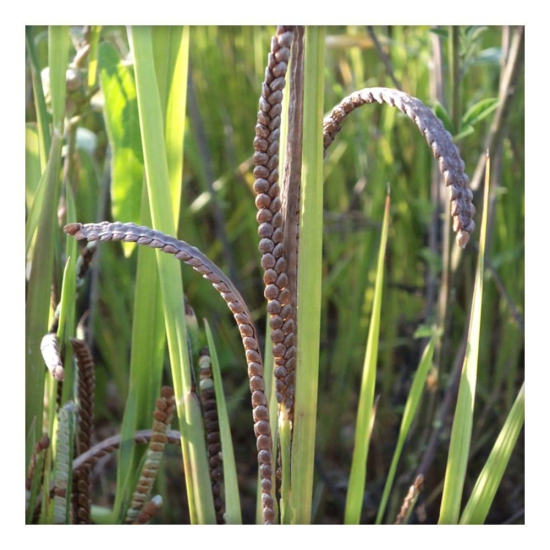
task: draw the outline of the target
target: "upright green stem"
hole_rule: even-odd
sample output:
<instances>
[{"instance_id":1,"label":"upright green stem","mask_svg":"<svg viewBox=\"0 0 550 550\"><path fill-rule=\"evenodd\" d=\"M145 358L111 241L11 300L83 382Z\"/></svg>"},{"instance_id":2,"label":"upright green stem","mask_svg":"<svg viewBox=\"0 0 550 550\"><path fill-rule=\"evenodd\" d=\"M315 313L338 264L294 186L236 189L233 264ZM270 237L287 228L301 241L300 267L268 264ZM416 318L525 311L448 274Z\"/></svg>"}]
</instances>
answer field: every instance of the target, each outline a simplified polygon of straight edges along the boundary
<instances>
[{"instance_id":1,"label":"upright green stem","mask_svg":"<svg viewBox=\"0 0 550 550\"><path fill-rule=\"evenodd\" d=\"M209 478L204 432L198 404L192 394L191 371L187 346L183 293L180 266L169 257L157 251L157 257L169 352L180 427L190 510L193 522L204 524L214 524L216 520ZM153 58L152 32L150 27L140 26L128 29L134 55L136 87L146 175L153 228L174 236L176 232L169 189L169 175L165 145L163 118Z\"/></svg>"},{"instance_id":2,"label":"upright green stem","mask_svg":"<svg viewBox=\"0 0 550 550\"><path fill-rule=\"evenodd\" d=\"M320 339L322 272L323 184L323 133L322 126L324 87L324 28L307 26L305 36L304 135L302 166L302 186L300 208L300 225L297 324L300 332L298 343L296 378L296 395L292 449L291 481L292 493L293 523L309 524L311 520L318 383L318 370Z\"/></svg>"}]
</instances>

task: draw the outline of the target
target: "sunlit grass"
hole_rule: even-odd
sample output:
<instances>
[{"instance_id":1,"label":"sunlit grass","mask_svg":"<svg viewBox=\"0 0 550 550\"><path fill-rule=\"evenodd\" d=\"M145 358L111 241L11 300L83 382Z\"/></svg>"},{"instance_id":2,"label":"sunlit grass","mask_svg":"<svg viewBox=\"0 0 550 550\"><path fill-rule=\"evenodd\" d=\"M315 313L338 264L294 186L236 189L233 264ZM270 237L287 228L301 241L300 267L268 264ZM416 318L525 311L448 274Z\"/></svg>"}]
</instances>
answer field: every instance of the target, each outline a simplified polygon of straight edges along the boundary
<instances>
[{"instance_id":1,"label":"sunlit grass","mask_svg":"<svg viewBox=\"0 0 550 550\"><path fill-rule=\"evenodd\" d=\"M160 512L159 521L215 523L201 406L195 391L196 347L209 343L218 403L224 462L224 495L227 523L261 522L261 495L256 493L257 467L246 367L234 320L209 284L170 257L129 243L98 245L87 280L78 280L78 247L73 238L65 242L61 227L71 221L87 222L113 218L139 223L185 239L234 276L260 332L275 453L280 437L283 473L278 508L280 523L393 523L421 464L428 492L418 497L430 523L480 523L506 520L494 504L504 475L523 471L514 451L523 427L523 185L522 127L522 79L516 83L516 106L507 123L492 207L486 243L487 211L476 213L477 228L466 251L442 261L443 249L427 239L431 227L438 236L449 199L440 180L432 177L433 158L412 124L396 110L377 106L353 115L323 161L321 131L322 114L353 90L369 85L393 85L370 36L363 27L309 27L306 32L306 96L298 283L298 361L295 420L278 416L270 373L273 365L260 270L251 163L255 118L272 28L256 27L110 27L89 29L90 51L82 65L84 87L96 95L70 122L76 132L70 148L66 107L65 70L77 53L68 27L28 28L26 33L33 101L27 126L26 245L28 265L26 316L26 466L44 427L53 442L37 463L46 465L41 493L35 476L27 522L35 522L34 507L43 510L38 522L54 521L48 495L58 464L57 411L74 400L76 378L67 341L80 321L96 360L96 413L98 425L122 436L123 442L102 483L110 507L93 508L97 522L122 522L135 485L144 447L133 444L134 431L148 428L161 383L174 385L182 450L167 452L157 489L172 506ZM460 28L450 37L446 28L437 31L451 65L437 67L448 84L449 101L439 109L459 142L467 173L472 173L495 111L501 65L490 53L501 45L502 28ZM396 77L427 104L435 104L430 96L432 41L428 27L394 27L389 35L375 27ZM39 348L42 337L51 329L56 306L60 304L58 334L68 377L60 391L44 367ZM453 365L462 362L459 348L469 322L470 328L457 406L452 399ZM183 289L190 305L208 324L190 336L186 326ZM415 330L439 323L431 342L412 339ZM437 305L443 274L453 271L448 296ZM44 97L40 73L49 64L51 81ZM463 71L460 94L451 83L456 70ZM392 182L392 199L383 216L388 180ZM469 440L479 441L476 451L472 456ZM410 522L422 521L412 509Z\"/></svg>"}]
</instances>

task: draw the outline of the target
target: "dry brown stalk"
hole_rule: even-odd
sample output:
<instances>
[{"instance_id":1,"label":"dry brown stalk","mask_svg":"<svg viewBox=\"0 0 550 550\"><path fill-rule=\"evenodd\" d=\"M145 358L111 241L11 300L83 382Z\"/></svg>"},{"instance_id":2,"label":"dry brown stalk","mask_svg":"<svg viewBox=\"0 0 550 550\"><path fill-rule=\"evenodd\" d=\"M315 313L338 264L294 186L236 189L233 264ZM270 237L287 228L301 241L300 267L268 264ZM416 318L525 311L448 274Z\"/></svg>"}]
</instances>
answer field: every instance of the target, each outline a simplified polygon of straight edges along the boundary
<instances>
[{"instance_id":1,"label":"dry brown stalk","mask_svg":"<svg viewBox=\"0 0 550 550\"><path fill-rule=\"evenodd\" d=\"M217 524L224 524L223 511L223 501L221 497L221 485L220 483L223 479L223 462L222 457L216 398L212 373L210 356L207 346L201 350L199 361L200 392L203 409L209 463L214 503L216 514Z\"/></svg>"},{"instance_id":2,"label":"dry brown stalk","mask_svg":"<svg viewBox=\"0 0 550 550\"><path fill-rule=\"evenodd\" d=\"M96 250L96 243L89 243L87 246L82 248L76 264L77 282L77 289L81 286L88 272L94 255Z\"/></svg>"},{"instance_id":3,"label":"dry brown stalk","mask_svg":"<svg viewBox=\"0 0 550 550\"><path fill-rule=\"evenodd\" d=\"M422 489L424 481L424 477L422 475L418 475L415 480L413 485L410 486L409 491L403 502L401 509L397 517L395 524L403 524L406 520L410 514L415 503Z\"/></svg>"},{"instance_id":4,"label":"dry brown stalk","mask_svg":"<svg viewBox=\"0 0 550 550\"><path fill-rule=\"evenodd\" d=\"M414 121L425 138L439 164L439 168L446 185L451 188L451 211L454 218L453 223L453 228L457 233L457 242L464 249L471 234L475 228L475 224L472 218L475 212L472 202L473 195L468 186L468 178L464 172L464 163L461 159L449 133L445 130L441 122L428 107L423 104L420 100L400 91L386 88L367 88L356 92L345 98L324 120L324 147L326 151L342 127L343 122L349 113L362 105L376 102L380 104L384 103L397 108Z\"/></svg>"},{"instance_id":5,"label":"dry brown stalk","mask_svg":"<svg viewBox=\"0 0 550 550\"><path fill-rule=\"evenodd\" d=\"M164 450L167 440L166 432L172 419L176 407L173 389L169 387L165 386L161 389L161 397L156 401L153 419L152 435L141 474L134 492L131 504L126 517L125 524L134 523L142 511L152 489Z\"/></svg>"},{"instance_id":6,"label":"dry brown stalk","mask_svg":"<svg viewBox=\"0 0 550 550\"><path fill-rule=\"evenodd\" d=\"M265 523L272 523L275 517L271 483L272 469L271 436L261 354L256 330L246 303L231 281L224 275L222 271L197 249L184 242L149 228L133 224L103 222L96 224L87 224L73 223L65 226L64 231L78 239L86 239L90 241L122 241L131 242L152 247L174 255L178 259L191 266L209 280L225 301L233 314L241 335L247 361L253 411L254 427L257 443L259 469L262 482L262 497Z\"/></svg>"},{"instance_id":7,"label":"dry brown stalk","mask_svg":"<svg viewBox=\"0 0 550 550\"><path fill-rule=\"evenodd\" d=\"M271 336L275 364L276 396L279 403L284 403L290 412L293 404L296 359L294 310L287 271L287 264L284 247L284 216L280 194L278 164L279 166L279 144L283 91L286 83L285 77L291 53L290 49L294 38L294 31L292 27L279 26L272 40L259 105L254 143L254 189L256 193L257 220L259 224L258 233L260 238L259 249L262 255L261 264L264 271L265 296L270 317Z\"/></svg>"},{"instance_id":8,"label":"dry brown stalk","mask_svg":"<svg viewBox=\"0 0 550 550\"><path fill-rule=\"evenodd\" d=\"M89 348L85 342L74 338L69 338L75 353L79 374L78 391L79 409L77 435L77 456L87 452L91 446L91 440L93 429L93 407L95 387L94 362ZM90 477L91 471L91 465L73 474L73 502L75 522L86 524L90 523L91 499Z\"/></svg>"}]
</instances>

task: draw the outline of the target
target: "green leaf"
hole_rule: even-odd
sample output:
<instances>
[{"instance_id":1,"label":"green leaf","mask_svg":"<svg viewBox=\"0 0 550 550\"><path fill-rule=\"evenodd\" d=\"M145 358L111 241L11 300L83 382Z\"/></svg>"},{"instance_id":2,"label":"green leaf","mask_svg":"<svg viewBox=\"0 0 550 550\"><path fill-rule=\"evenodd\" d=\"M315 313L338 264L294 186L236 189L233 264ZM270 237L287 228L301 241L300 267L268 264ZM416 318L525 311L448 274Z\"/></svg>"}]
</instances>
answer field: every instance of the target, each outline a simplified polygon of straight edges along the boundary
<instances>
[{"instance_id":1,"label":"green leaf","mask_svg":"<svg viewBox=\"0 0 550 550\"><path fill-rule=\"evenodd\" d=\"M448 39L448 30L445 28L438 27L434 27L429 29L432 33L437 35L445 39Z\"/></svg>"},{"instance_id":2,"label":"green leaf","mask_svg":"<svg viewBox=\"0 0 550 550\"><path fill-rule=\"evenodd\" d=\"M36 125L32 124L27 124L25 130L25 194L27 211L29 211L36 195L41 176L40 149L38 131Z\"/></svg>"},{"instance_id":3,"label":"green leaf","mask_svg":"<svg viewBox=\"0 0 550 550\"><path fill-rule=\"evenodd\" d=\"M98 62L101 88L105 99L104 112L107 131L112 151L111 185L112 214L114 219L126 222L140 223L141 193L144 173L143 158L136 91L133 74L128 66L123 65L116 50L109 43L101 43L98 52ZM123 243L124 252L127 258L135 248L134 243Z\"/></svg>"},{"instance_id":4,"label":"green leaf","mask_svg":"<svg viewBox=\"0 0 550 550\"><path fill-rule=\"evenodd\" d=\"M324 54L324 28L312 26L305 29L304 72L304 107L300 228L299 250L300 266L298 273L297 324L300 328L297 356L294 429L292 437L292 455L291 472L292 500L291 504L293 523L310 524L311 520L317 404L321 311L323 214L323 158L322 137Z\"/></svg>"},{"instance_id":5,"label":"green leaf","mask_svg":"<svg viewBox=\"0 0 550 550\"><path fill-rule=\"evenodd\" d=\"M492 112L496 110L500 102L498 98L487 98L478 102L468 109L468 110L463 116L461 122L461 134L464 130L464 127L473 126L491 114Z\"/></svg>"},{"instance_id":6,"label":"green leaf","mask_svg":"<svg viewBox=\"0 0 550 550\"><path fill-rule=\"evenodd\" d=\"M66 239L65 255L67 259L64 271L61 292L59 322L57 334L58 342L63 343L65 350L64 360L65 375L62 393L62 402L69 402L75 399L76 380L73 365L73 349L69 339L75 335L76 325L75 319L76 315L75 309L76 295L76 259L78 255L77 243L75 239L71 238ZM73 194L71 188L68 184L65 188L65 193L67 208L67 223L76 222L76 213Z\"/></svg>"},{"instance_id":7,"label":"green leaf","mask_svg":"<svg viewBox=\"0 0 550 550\"><path fill-rule=\"evenodd\" d=\"M225 516L227 524L232 525L242 524L240 502L237 478L237 471L234 453L228 414L225 399L219 362L214 339L208 321L204 318L204 322L210 355L216 400L223 460L223 476L226 512Z\"/></svg>"},{"instance_id":8,"label":"green leaf","mask_svg":"<svg viewBox=\"0 0 550 550\"><path fill-rule=\"evenodd\" d=\"M56 213L59 199L62 138L56 133L53 138L48 165L43 177L44 192L41 196L41 203L36 205L36 211L40 213L36 241L32 253L26 305L26 373L25 378L26 390L26 434L33 427L37 441L41 435L44 395L44 364L40 349L41 340L48 330L51 288L53 274L55 242L57 235ZM33 448L27 450L27 464Z\"/></svg>"},{"instance_id":9,"label":"green leaf","mask_svg":"<svg viewBox=\"0 0 550 550\"><path fill-rule=\"evenodd\" d=\"M421 400L427 376L432 364L437 336L435 331L432 327L432 336L428 344L424 350L420 363L414 377L404 411L395 452L393 455L382 498L378 511L376 520L376 524L380 524L384 515L386 506L395 477L400 456L417 410Z\"/></svg>"},{"instance_id":10,"label":"green leaf","mask_svg":"<svg viewBox=\"0 0 550 550\"><path fill-rule=\"evenodd\" d=\"M454 137L454 141L457 142L469 135L470 135L475 132L475 129L470 125L466 125L468 126L461 125L461 131L455 136Z\"/></svg>"},{"instance_id":11,"label":"green leaf","mask_svg":"<svg viewBox=\"0 0 550 550\"><path fill-rule=\"evenodd\" d=\"M484 260L486 240L489 197L489 159L487 159L485 188L484 193L484 203L480 232L480 242L474 289L466 348L452 430L440 512L439 524L454 524L458 522L471 440L474 406L474 397L476 393L476 387L481 328L481 320L484 274Z\"/></svg>"},{"instance_id":12,"label":"green leaf","mask_svg":"<svg viewBox=\"0 0 550 550\"><path fill-rule=\"evenodd\" d=\"M164 122L166 150L169 174L170 188L170 194L176 228L178 223L182 188L183 153L187 90L187 84L189 49L189 27L176 27L154 26L152 31L154 58L162 109L165 113Z\"/></svg>"},{"instance_id":13,"label":"green leaf","mask_svg":"<svg viewBox=\"0 0 550 550\"><path fill-rule=\"evenodd\" d=\"M44 172L51 144L51 138L49 124L51 117L47 110L41 76L41 71L34 42L32 27L26 27L26 43L29 56L31 71L31 77L35 102L37 123L39 137L40 157L42 170Z\"/></svg>"},{"instance_id":14,"label":"green leaf","mask_svg":"<svg viewBox=\"0 0 550 550\"><path fill-rule=\"evenodd\" d=\"M346 501L345 516L345 524L359 524L362 509L367 468L367 461L373 415L373 405L376 376L376 368L378 356L378 344L382 303L382 295L384 276L384 264L389 224L390 198L389 194L387 195L377 267L372 310L364 361L357 416L352 464Z\"/></svg>"},{"instance_id":15,"label":"green leaf","mask_svg":"<svg viewBox=\"0 0 550 550\"><path fill-rule=\"evenodd\" d=\"M522 386L503 427L487 460L477 480L469 500L460 519L460 524L484 524L490 508L519 435L524 424L525 412L525 405L524 384Z\"/></svg>"},{"instance_id":16,"label":"green leaf","mask_svg":"<svg viewBox=\"0 0 550 550\"><path fill-rule=\"evenodd\" d=\"M436 101L433 109L435 114L441 121L446 130L452 135L456 134L455 133L455 128L451 118L449 114L442 104Z\"/></svg>"},{"instance_id":17,"label":"green leaf","mask_svg":"<svg viewBox=\"0 0 550 550\"><path fill-rule=\"evenodd\" d=\"M66 73L68 64L69 30L68 26L49 26L49 50L48 54L49 64L49 76L53 123L53 128L62 134L64 129L66 89Z\"/></svg>"},{"instance_id":18,"label":"green leaf","mask_svg":"<svg viewBox=\"0 0 550 550\"><path fill-rule=\"evenodd\" d=\"M198 401L192 390L191 371L186 335L183 290L180 266L170 257L157 251L157 261L170 360L181 435L186 484L192 522L200 524L212 524L216 522L206 454L204 427ZM154 64L152 36L150 27L129 27L129 38L135 62L135 75L140 127L143 138L143 155L153 228L169 235L175 235L176 231L169 189L169 178L162 111Z\"/></svg>"}]
</instances>

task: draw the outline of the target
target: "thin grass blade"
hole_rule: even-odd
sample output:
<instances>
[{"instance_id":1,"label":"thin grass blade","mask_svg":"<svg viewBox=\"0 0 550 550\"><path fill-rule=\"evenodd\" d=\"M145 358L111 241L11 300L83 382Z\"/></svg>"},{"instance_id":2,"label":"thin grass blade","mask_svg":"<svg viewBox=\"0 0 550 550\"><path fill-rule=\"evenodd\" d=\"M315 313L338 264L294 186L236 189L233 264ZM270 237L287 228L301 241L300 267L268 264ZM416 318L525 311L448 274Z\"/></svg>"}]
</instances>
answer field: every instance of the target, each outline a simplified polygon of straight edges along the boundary
<instances>
[{"instance_id":1,"label":"thin grass blade","mask_svg":"<svg viewBox=\"0 0 550 550\"><path fill-rule=\"evenodd\" d=\"M297 324L299 328L296 374L296 394L292 446L291 473L291 491L292 524L310 524L313 493L313 480L317 406L321 311L322 269L323 195L323 134L322 125L324 90L324 27L306 27L305 38L303 149L302 156L302 185L300 201L299 258Z\"/></svg>"},{"instance_id":2,"label":"thin grass blade","mask_svg":"<svg viewBox=\"0 0 550 550\"><path fill-rule=\"evenodd\" d=\"M404 411L397 442L396 449L393 455L382 498L377 515L376 524L380 524L382 521L391 489L394 481L397 468L401 453L417 410L421 400L427 376L432 363L437 336L433 334L424 350L420 363L414 377Z\"/></svg>"},{"instance_id":3,"label":"thin grass blade","mask_svg":"<svg viewBox=\"0 0 550 550\"><path fill-rule=\"evenodd\" d=\"M189 503L193 521L202 524L214 524L216 520L209 480L209 473L206 455L204 428L198 403L192 393L191 374L187 344L183 291L180 266L169 257L157 251L157 258L169 352L180 427ZM147 27L131 27L128 32L135 62L135 77L147 184L153 228L169 235L176 235L169 189L169 179L164 137L163 118L153 59L151 29Z\"/></svg>"},{"instance_id":4,"label":"thin grass blade","mask_svg":"<svg viewBox=\"0 0 550 550\"><path fill-rule=\"evenodd\" d=\"M45 173L45 191L41 208L36 240L31 260L31 271L29 279L26 307L26 373L25 377L26 399L26 431L28 435L32 425L35 432L35 440L31 441L26 453L27 466L35 443L41 435L44 395L44 365L40 349L41 340L48 330L48 322L50 311L50 297L54 260L52 252L56 235L56 209L59 197L62 136L55 134L52 143L47 169Z\"/></svg>"},{"instance_id":5,"label":"thin grass blade","mask_svg":"<svg viewBox=\"0 0 550 550\"><path fill-rule=\"evenodd\" d=\"M359 401L355 434L355 440L348 490L344 520L346 524L359 524L362 508L367 466L368 449L370 438L376 375L376 369L378 354L378 343L382 302L382 293L384 277L384 263L388 232L390 199L388 194L386 201L376 276L372 311L365 356Z\"/></svg>"},{"instance_id":6,"label":"thin grass blade","mask_svg":"<svg viewBox=\"0 0 550 550\"><path fill-rule=\"evenodd\" d=\"M451 435L450 447L444 484L439 522L441 524L454 524L458 522L471 440L476 383L480 340L484 266L489 196L489 184L490 162L487 156L486 175L482 221L480 231L480 242L469 328L456 408Z\"/></svg>"},{"instance_id":7,"label":"thin grass blade","mask_svg":"<svg viewBox=\"0 0 550 550\"><path fill-rule=\"evenodd\" d=\"M234 525L238 525L242 524L241 509L237 477L237 472L230 427L229 420L223 388L219 362L214 339L208 321L204 318L204 323L211 360L211 365L215 390L222 449L225 503L226 510L225 517L226 524Z\"/></svg>"},{"instance_id":8,"label":"thin grass blade","mask_svg":"<svg viewBox=\"0 0 550 550\"><path fill-rule=\"evenodd\" d=\"M111 206L114 219L136 223L140 223L141 193L144 175L143 156L135 84L131 69L121 61L118 53L112 45L104 42L98 47L98 61L100 85L105 99L104 116L112 154L111 159ZM122 243L126 258L132 253L136 245L132 243Z\"/></svg>"},{"instance_id":9,"label":"thin grass blade","mask_svg":"<svg viewBox=\"0 0 550 550\"><path fill-rule=\"evenodd\" d=\"M484 524L507 465L524 423L525 413L525 390L523 384L510 412L490 454L477 480L473 490L460 519L460 524Z\"/></svg>"}]
</instances>

